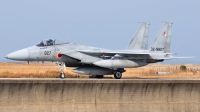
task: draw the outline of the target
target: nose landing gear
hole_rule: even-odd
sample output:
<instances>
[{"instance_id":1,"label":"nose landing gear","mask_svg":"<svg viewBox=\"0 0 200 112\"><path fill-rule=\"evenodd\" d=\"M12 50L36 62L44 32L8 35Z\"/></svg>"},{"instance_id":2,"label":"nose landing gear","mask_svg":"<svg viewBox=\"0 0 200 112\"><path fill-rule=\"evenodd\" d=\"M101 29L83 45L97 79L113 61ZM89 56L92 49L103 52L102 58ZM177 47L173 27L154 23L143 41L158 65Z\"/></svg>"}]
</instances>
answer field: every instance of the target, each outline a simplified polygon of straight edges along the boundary
<instances>
[{"instance_id":1,"label":"nose landing gear","mask_svg":"<svg viewBox=\"0 0 200 112\"><path fill-rule=\"evenodd\" d=\"M66 78L65 74L64 73L60 73L60 76L58 76L62 79Z\"/></svg>"},{"instance_id":2,"label":"nose landing gear","mask_svg":"<svg viewBox=\"0 0 200 112\"><path fill-rule=\"evenodd\" d=\"M65 71L66 67L64 62L57 62L56 64L58 65L60 73L59 77L62 79L66 78L66 76L63 71L63 68Z\"/></svg>"}]
</instances>

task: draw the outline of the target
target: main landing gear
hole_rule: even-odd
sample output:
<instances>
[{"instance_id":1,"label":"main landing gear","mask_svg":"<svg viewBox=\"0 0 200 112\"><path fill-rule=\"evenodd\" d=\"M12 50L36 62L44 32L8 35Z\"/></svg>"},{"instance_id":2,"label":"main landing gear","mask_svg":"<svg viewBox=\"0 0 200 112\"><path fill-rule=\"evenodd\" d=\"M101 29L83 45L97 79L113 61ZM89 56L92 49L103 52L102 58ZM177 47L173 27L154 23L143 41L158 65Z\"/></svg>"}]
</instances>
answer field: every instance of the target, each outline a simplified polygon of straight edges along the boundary
<instances>
[{"instance_id":1,"label":"main landing gear","mask_svg":"<svg viewBox=\"0 0 200 112\"><path fill-rule=\"evenodd\" d=\"M63 71L63 69L66 69L65 64L64 62L57 62L56 64L58 65L60 72L59 78L60 77L62 79L66 78L66 76Z\"/></svg>"},{"instance_id":2,"label":"main landing gear","mask_svg":"<svg viewBox=\"0 0 200 112\"><path fill-rule=\"evenodd\" d=\"M117 70L114 74L115 79L121 79L122 75L122 73L118 71Z\"/></svg>"}]
</instances>

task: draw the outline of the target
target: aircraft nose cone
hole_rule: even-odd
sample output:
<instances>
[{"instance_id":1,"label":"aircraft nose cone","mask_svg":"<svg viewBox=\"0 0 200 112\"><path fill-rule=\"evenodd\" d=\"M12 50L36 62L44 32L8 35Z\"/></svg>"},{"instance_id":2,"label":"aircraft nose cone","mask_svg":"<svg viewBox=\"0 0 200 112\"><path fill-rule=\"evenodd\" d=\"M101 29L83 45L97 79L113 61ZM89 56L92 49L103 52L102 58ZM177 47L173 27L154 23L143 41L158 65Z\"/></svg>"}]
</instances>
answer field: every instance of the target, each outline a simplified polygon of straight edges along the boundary
<instances>
[{"instance_id":1,"label":"aircraft nose cone","mask_svg":"<svg viewBox=\"0 0 200 112\"><path fill-rule=\"evenodd\" d=\"M7 55L3 58L7 58L8 60L8 56Z\"/></svg>"},{"instance_id":2,"label":"aircraft nose cone","mask_svg":"<svg viewBox=\"0 0 200 112\"><path fill-rule=\"evenodd\" d=\"M28 49L21 49L23 50L19 50L11 53L6 56L5 57L5 58L15 60L24 61L28 60L29 56L29 54Z\"/></svg>"}]
</instances>

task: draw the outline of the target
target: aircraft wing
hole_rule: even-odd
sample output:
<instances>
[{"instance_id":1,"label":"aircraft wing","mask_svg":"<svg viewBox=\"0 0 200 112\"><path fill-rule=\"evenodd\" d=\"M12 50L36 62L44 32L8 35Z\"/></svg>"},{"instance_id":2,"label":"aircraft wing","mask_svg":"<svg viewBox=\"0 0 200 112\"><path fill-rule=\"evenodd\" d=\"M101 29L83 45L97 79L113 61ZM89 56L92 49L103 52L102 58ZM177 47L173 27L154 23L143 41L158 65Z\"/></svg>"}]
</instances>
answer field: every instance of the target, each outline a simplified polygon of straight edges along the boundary
<instances>
[{"instance_id":1,"label":"aircraft wing","mask_svg":"<svg viewBox=\"0 0 200 112\"><path fill-rule=\"evenodd\" d=\"M162 59L168 60L173 59L183 59L190 58L194 58L194 56L186 57L174 57L173 54L175 53L157 53L145 51L129 50L109 51L100 51L102 52L97 51L81 50L77 51L79 52L90 55L98 55L113 56L117 54L120 55L127 55L132 56L136 55L145 56L150 56L154 59L159 59L157 60Z\"/></svg>"},{"instance_id":2,"label":"aircraft wing","mask_svg":"<svg viewBox=\"0 0 200 112\"><path fill-rule=\"evenodd\" d=\"M139 54L144 55L159 54L169 54L169 55L174 53L154 53L145 51L144 53L144 51L130 50L115 51L104 51L98 52L100 51L93 51L83 50L79 50L77 51L82 53L89 54L96 54L103 55L101 54L108 55L113 55L117 54L128 55L135 55Z\"/></svg>"}]
</instances>

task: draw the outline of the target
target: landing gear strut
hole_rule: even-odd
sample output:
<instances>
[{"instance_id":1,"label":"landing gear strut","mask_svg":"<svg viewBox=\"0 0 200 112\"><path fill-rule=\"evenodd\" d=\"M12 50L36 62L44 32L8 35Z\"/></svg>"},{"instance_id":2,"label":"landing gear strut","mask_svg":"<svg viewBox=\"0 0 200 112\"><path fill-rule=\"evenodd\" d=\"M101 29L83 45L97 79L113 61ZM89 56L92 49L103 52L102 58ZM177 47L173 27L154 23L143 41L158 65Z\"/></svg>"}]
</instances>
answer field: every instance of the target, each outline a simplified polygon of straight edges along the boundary
<instances>
[{"instance_id":1,"label":"landing gear strut","mask_svg":"<svg viewBox=\"0 0 200 112\"><path fill-rule=\"evenodd\" d=\"M114 74L115 79L120 79L122 77L122 73L118 71L117 70Z\"/></svg>"},{"instance_id":2,"label":"landing gear strut","mask_svg":"<svg viewBox=\"0 0 200 112\"><path fill-rule=\"evenodd\" d=\"M59 77L62 79L66 78L66 76L63 71L64 68L65 70L65 63L63 62L57 62L56 64L58 65L60 73Z\"/></svg>"}]
</instances>

